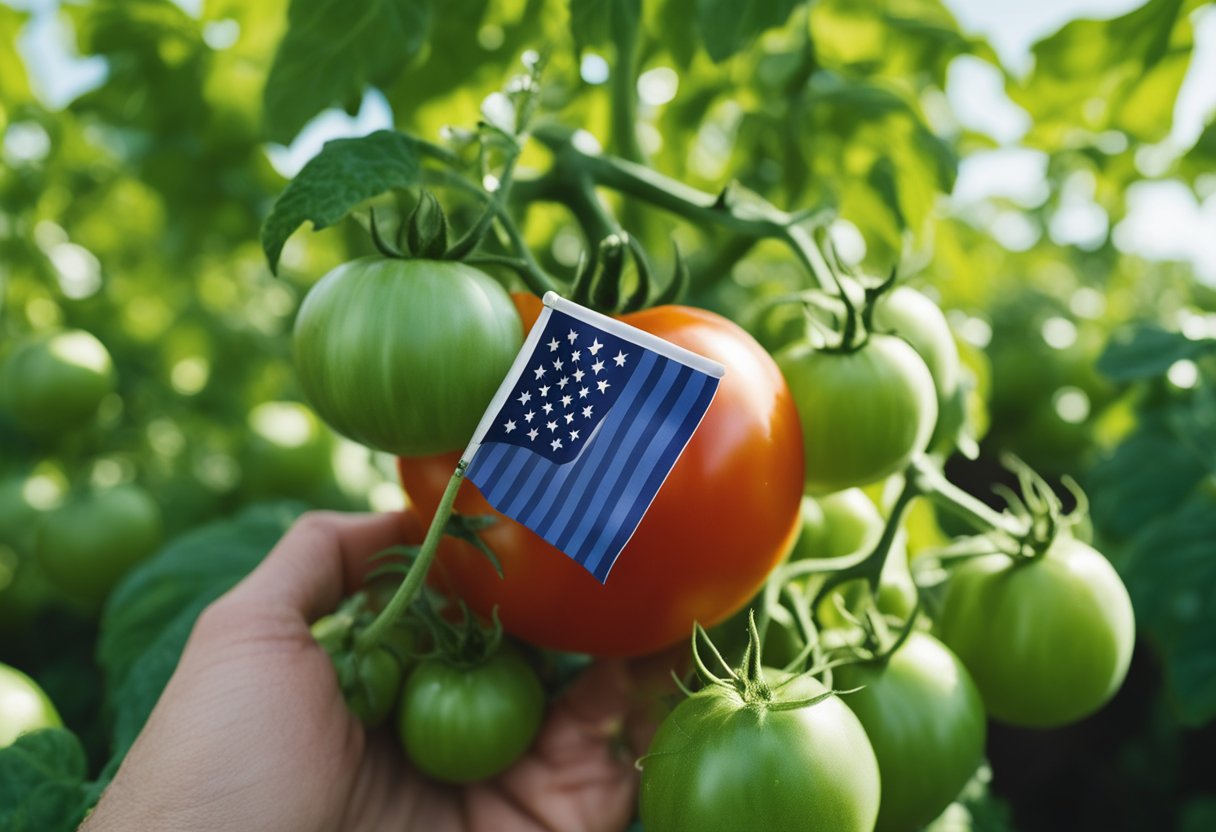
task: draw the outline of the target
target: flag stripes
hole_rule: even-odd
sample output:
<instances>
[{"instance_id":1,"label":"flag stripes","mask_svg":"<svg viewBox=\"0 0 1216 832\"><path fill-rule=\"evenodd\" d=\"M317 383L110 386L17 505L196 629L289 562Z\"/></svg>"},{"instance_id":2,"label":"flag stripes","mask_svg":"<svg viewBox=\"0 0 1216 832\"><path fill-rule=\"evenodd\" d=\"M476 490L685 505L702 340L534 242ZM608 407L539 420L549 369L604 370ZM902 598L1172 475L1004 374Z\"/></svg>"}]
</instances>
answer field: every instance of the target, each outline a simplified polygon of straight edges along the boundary
<instances>
[{"instance_id":1,"label":"flag stripes","mask_svg":"<svg viewBox=\"0 0 1216 832\"><path fill-rule=\"evenodd\" d=\"M633 342L615 321L613 333L567 314L568 305L537 322L544 330L538 339L530 336L531 350L527 360L518 361L500 396L483 421L487 428L477 440L465 474L499 512L519 522L580 563L603 583L706 412L720 382L699 356L695 366ZM578 385L563 381L560 394L605 381L605 388L581 394L589 405L555 396L554 383L570 378L580 369ZM666 343L662 348L669 353L680 349ZM570 439L563 445L555 441L564 434Z\"/></svg>"}]
</instances>

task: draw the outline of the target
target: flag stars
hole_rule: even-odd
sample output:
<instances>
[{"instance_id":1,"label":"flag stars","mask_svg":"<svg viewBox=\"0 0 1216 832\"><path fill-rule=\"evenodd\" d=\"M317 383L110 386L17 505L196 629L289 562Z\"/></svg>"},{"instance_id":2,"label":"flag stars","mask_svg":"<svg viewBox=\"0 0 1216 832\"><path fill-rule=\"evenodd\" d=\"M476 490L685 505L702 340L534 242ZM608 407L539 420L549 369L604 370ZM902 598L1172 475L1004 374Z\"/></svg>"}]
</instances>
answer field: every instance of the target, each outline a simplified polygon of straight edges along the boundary
<instances>
[{"instance_id":1,"label":"flag stars","mask_svg":"<svg viewBox=\"0 0 1216 832\"><path fill-rule=\"evenodd\" d=\"M558 341L554 338L547 344L551 352L556 351L560 345Z\"/></svg>"},{"instance_id":2,"label":"flag stars","mask_svg":"<svg viewBox=\"0 0 1216 832\"><path fill-rule=\"evenodd\" d=\"M551 421L546 424L546 427L551 433L557 430L558 424L556 421Z\"/></svg>"},{"instance_id":3,"label":"flag stars","mask_svg":"<svg viewBox=\"0 0 1216 832\"><path fill-rule=\"evenodd\" d=\"M574 372L573 377L576 382L581 382L586 373L580 369Z\"/></svg>"},{"instance_id":4,"label":"flag stars","mask_svg":"<svg viewBox=\"0 0 1216 832\"><path fill-rule=\"evenodd\" d=\"M516 429L516 422L512 420L508 420L504 426L505 431L509 434Z\"/></svg>"},{"instance_id":5,"label":"flag stars","mask_svg":"<svg viewBox=\"0 0 1216 832\"><path fill-rule=\"evenodd\" d=\"M532 428L532 429L528 431L526 435L528 436L529 440L534 441L539 434L536 428Z\"/></svg>"},{"instance_id":6,"label":"flag stars","mask_svg":"<svg viewBox=\"0 0 1216 832\"><path fill-rule=\"evenodd\" d=\"M569 407L569 406L573 398L569 395L566 395L561 398L561 402L564 407Z\"/></svg>"},{"instance_id":7,"label":"flag stars","mask_svg":"<svg viewBox=\"0 0 1216 832\"><path fill-rule=\"evenodd\" d=\"M549 386L541 386L539 389L539 395L542 397L547 397L549 392L550 388Z\"/></svg>"},{"instance_id":8,"label":"flag stars","mask_svg":"<svg viewBox=\"0 0 1216 832\"><path fill-rule=\"evenodd\" d=\"M535 374L535 378L538 380L544 376L546 369L542 364L534 370Z\"/></svg>"},{"instance_id":9,"label":"flag stars","mask_svg":"<svg viewBox=\"0 0 1216 832\"><path fill-rule=\"evenodd\" d=\"M517 400L521 405L527 405L531 398L531 392L523 391Z\"/></svg>"},{"instance_id":10,"label":"flag stars","mask_svg":"<svg viewBox=\"0 0 1216 832\"><path fill-rule=\"evenodd\" d=\"M604 363L601 359L592 365L592 369L597 376L604 368Z\"/></svg>"},{"instance_id":11,"label":"flag stars","mask_svg":"<svg viewBox=\"0 0 1216 832\"><path fill-rule=\"evenodd\" d=\"M552 449L555 450L559 449L563 446L561 439L554 439L550 444Z\"/></svg>"},{"instance_id":12,"label":"flag stars","mask_svg":"<svg viewBox=\"0 0 1216 832\"><path fill-rule=\"evenodd\" d=\"M575 349L571 356L571 360L574 364L581 360L581 351Z\"/></svg>"},{"instance_id":13,"label":"flag stars","mask_svg":"<svg viewBox=\"0 0 1216 832\"><path fill-rule=\"evenodd\" d=\"M617 367L623 367L625 363L627 357L622 351L618 351L618 353L613 359Z\"/></svg>"},{"instance_id":14,"label":"flag stars","mask_svg":"<svg viewBox=\"0 0 1216 832\"><path fill-rule=\"evenodd\" d=\"M597 337L593 343L588 349L592 356L596 356L599 350L603 348L604 345L599 342Z\"/></svg>"},{"instance_id":15,"label":"flag stars","mask_svg":"<svg viewBox=\"0 0 1216 832\"><path fill-rule=\"evenodd\" d=\"M555 369L559 371L563 368L564 364L560 358L554 360L553 365Z\"/></svg>"},{"instance_id":16,"label":"flag stars","mask_svg":"<svg viewBox=\"0 0 1216 832\"><path fill-rule=\"evenodd\" d=\"M568 377L562 377L558 383L559 388L564 389L566 385L570 382Z\"/></svg>"},{"instance_id":17,"label":"flag stars","mask_svg":"<svg viewBox=\"0 0 1216 832\"><path fill-rule=\"evenodd\" d=\"M567 336L567 339L570 344L574 344L577 340L578 336L577 332L574 330L570 330Z\"/></svg>"},{"instance_id":18,"label":"flag stars","mask_svg":"<svg viewBox=\"0 0 1216 832\"><path fill-rule=\"evenodd\" d=\"M581 387L578 392L579 398L586 398L589 393L589 389L586 387Z\"/></svg>"},{"instance_id":19,"label":"flag stars","mask_svg":"<svg viewBox=\"0 0 1216 832\"><path fill-rule=\"evenodd\" d=\"M604 393L610 385L608 381L602 380L597 383L597 387L600 393Z\"/></svg>"},{"instance_id":20,"label":"flag stars","mask_svg":"<svg viewBox=\"0 0 1216 832\"><path fill-rule=\"evenodd\" d=\"M579 430L572 430L569 434L571 441L576 441L579 437Z\"/></svg>"},{"instance_id":21,"label":"flag stars","mask_svg":"<svg viewBox=\"0 0 1216 832\"><path fill-rule=\"evenodd\" d=\"M526 422L530 423L535 415L535 411L530 410L524 414L524 418Z\"/></svg>"},{"instance_id":22,"label":"flag stars","mask_svg":"<svg viewBox=\"0 0 1216 832\"><path fill-rule=\"evenodd\" d=\"M565 421L566 419L566 424L570 424L573 422L574 416L573 412L568 412L564 415Z\"/></svg>"},{"instance_id":23,"label":"flag stars","mask_svg":"<svg viewBox=\"0 0 1216 832\"><path fill-rule=\"evenodd\" d=\"M543 405L542 409L546 415L552 414L553 406L551 403L547 402Z\"/></svg>"},{"instance_id":24,"label":"flag stars","mask_svg":"<svg viewBox=\"0 0 1216 832\"><path fill-rule=\"evenodd\" d=\"M582 411L582 415L586 418L591 418L593 409L593 406L589 405L584 407Z\"/></svg>"}]
</instances>

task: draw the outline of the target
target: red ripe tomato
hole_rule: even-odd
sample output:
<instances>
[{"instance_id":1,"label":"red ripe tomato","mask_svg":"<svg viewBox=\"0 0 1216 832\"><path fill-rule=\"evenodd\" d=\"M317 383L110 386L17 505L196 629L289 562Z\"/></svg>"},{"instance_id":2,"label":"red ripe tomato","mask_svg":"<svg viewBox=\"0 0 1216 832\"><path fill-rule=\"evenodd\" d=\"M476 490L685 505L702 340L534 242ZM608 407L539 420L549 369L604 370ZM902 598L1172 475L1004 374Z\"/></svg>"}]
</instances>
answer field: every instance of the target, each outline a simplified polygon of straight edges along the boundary
<instances>
[{"instance_id":1,"label":"red ripe tomato","mask_svg":"<svg viewBox=\"0 0 1216 832\"><path fill-rule=\"evenodd\" d=\"M505 576L501 580L484 556L466 543L445 537L431 575L440 587L465 600L477 613L488 616L495 607L507 632L545 648L601 655L642 655L688 638L694 620L710 627L747 603L785 554L798 530L803 471L802 441L797 412L781 373L767 352L737 325L713 313L688 307L665 306L623 316L624 321L726 365L716 398L603 586L581 566L523 526L502 516L481 535L501 560ZM432 515L459 459L458 453L400 460L401 479L409 497L427 519ZM466 481L457 496L456 510L468 516L494 513L475 486ZM515 298L526 330L540 309L534 300Z\"/></svg>"}]
</instances>

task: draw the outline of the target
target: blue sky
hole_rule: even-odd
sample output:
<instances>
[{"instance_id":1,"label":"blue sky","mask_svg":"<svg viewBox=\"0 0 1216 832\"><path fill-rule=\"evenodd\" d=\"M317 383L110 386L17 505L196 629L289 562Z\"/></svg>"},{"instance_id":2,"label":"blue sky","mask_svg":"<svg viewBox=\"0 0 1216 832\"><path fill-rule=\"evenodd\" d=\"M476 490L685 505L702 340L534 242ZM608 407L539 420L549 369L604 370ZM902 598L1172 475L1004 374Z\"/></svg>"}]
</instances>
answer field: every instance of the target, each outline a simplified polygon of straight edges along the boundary
<instances>
[{"instance_id":1,"label":"blue sky","mask_svg":"<svg viewBox=\"0 0 1216 832\"><path fill-rule=\"evenodd\" d=\"M1029 205L1042 198L1045 156L1017 145L1030 120L1004 94L1001 78L994 68L976 59L958 58L951 67L946 95L953 111L963 125L990 134L1002 144L1001 148L972 155L963 162L952 200L959 209L974 205L989 196L1005 196ZM1113 231L1118 247L1153 258L1191 260L1202 280L1216 283L1216 172L1202 202L1182 183L1167 180L1137 184L1129 195L1130 213ZM1031 67L1030 45L1075 17L1115 17L1141 4L1136 0L945 0L966 30L986 37L1009 68L1022 73ZM36 12L18 44L39 94L50 106L62 106L103 79L106 67L101 59L82 59L75 54L69 31L54 14L58 0L0 0ZM1196 53L1176 107L1172 132L1165 142L1136 158L1142 173L1152 176L1192 144L1216 107L1216 7L1208 7L1196 16ZM330 138L363 134L392 124L392 113L382 96L372 92L355 118L336 110L318 116L289 147L270 147L273 164L290 176ZM1049 232L1056 241L1088 245L1105 236L1107 217L1093 202L1084 180L1069 184L1065 205L1053 221ZM993 219L992 232L1011 249L1034 244L1030 229L1013 214ZM175 0L190 13L197 14L203 0Z\"/></svg>"}]
</instances>

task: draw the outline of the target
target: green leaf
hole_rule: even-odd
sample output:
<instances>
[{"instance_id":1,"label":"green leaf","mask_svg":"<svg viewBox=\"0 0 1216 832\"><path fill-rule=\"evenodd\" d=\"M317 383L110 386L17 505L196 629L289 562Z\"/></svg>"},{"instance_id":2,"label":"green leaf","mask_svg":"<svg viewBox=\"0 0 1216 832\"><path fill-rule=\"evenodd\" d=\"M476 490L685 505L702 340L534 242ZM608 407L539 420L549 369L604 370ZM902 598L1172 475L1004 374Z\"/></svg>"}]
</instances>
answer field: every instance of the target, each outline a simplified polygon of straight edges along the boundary
<instances>
[{"instance_id":1,"label":"green leaf","mask_svg":"<svg viewBox=\"0 0 1216 832\"><path fill-rule=\"evenodd\" d=\"M0 4L0 44L5 44L0 50L0 132L6 128L6 110L14 105L28 102L32 97L25 69L16 49L11 47L17 43L18 34L27 19L27 14Z\"/></svg>"},{"instance_id":2,"label":"green leaf","mask_svg":"<svg viewBox=\"0 0 1216 832\"><path fill-rule=\"evenodd\" d=\"M62 11L71 19L81 54L105 56L109 73L105 84L73 101L72 109L100 119L105 123L152 132L160 136L200 135L207 128L208 108L202 96L203 65L205 50L200 23L170 0L101 0L88 4L63 4ZM140 101L142 106L132 107L132 100Z\"/></svg>"},{"instance_id":3,"label":"green leaf","mask_svg":"<svg viewBox=\"0 0 1216 832\"><path fill-rule=\"evenodd\" d=\"M1216 717L1216 502L1211 495L1197 490L1176 511L1159 519L1136 538L1127 557L1118 565L1131 594L1139 628L1150 636L1164 662L1166 678L1182 720L1193 725L1201 725Z\"/></svg>"},{"instance_id":4,"label":"green leaf","mask_svg":"<svg viewBox=\"0 0 1216 832\"><path fill-rule=\"evenodd\" d=\"M892 214L899 228L908 228L908 223L900 207L899 192L894 167L889 157L882 157L875 162L867 178L868 185L878 194Z\"/></svg>"},{"instance_id":5,"label":"green leaf","mask_svg":"<svg viewBox=\"0 0 1216 832\"><path fill-rule=\"evenodd\" d=\"M887 0L821 0L811 5L810 22L817 64L824 68L866 75L881 75L895 78L924 77L943 87L950 60L961 54L973 53L1000 64L984 41L963 34L950 10L939 0L903 0L895 4Z\"/></svg>"},{"instance_id":6,"label":"green leaf","mask_svg":"<svg viewBox=\"0 0 1216 832\"><path fill-rule=\"evenodd\" d=\"M571 30L577 50L581 51L589 46L598 46L619 38L621 32L635 32L640 22L642 11L640 0L570 0L570 18Z\"/></svg>"},{"instance_id":7,"label":"green leaf","mask_svg":"<svg viewBox=\"0 0 1216 832\"><path fill-rule=\"evenodd\" d=\"M1208 473L1203 461L1174 434L1166 414L1154 411L1142 415L1140 428L1120 445L1111 455L1095 464L1086 478L1094 522L1105 538L1118 540L1129 539L1159 516L1170 511L1183 500Z\"/></svg>"},{"instance_id":8,"label":"green leaf","mask_svg":"<svg viewBox=\"0 0 1216 832\"><path fill-rule=\"evenodd\" d=\"M111 594L104 613L97 657L105 670L110 698L116 705L117 731L120 741L133 740L174 666L185 638L202 608L222 594L256 566L299 514L300 506L293 504L269 504L248 508L234 519L216 522L181 536L136 569Z\"/></svg>"},{"instance_id":9,"label":"green leaf","mask_svg":"<svg viewBox=\"0 0 1216 832\"><path fill-rule=\"evenodd\" d=\"M416 140L395 131L382 130L360 138L331 140L324 145L320 153L304 166L276 202L262 227L261 242L272 271L276 271L283 246L292 233L306 221L311 221L317 231L339 221L360 202L391 190L419 185L421 173L420 154Z\"/></svg>"},{"instance_id":10,"label":"green leaf","mask_svg":"<svg viewBox=\"0 0 1216 832\"><path fill-rule=\"evenodd\" d=\"M196 619L207 606L250 572L279 540L303 508L296 503L252 505L234 519L218 521L185 534L129 574L110 597L103 617L98 657L106 672L107 699L113 704L112 756L98 780L90 784L89 803L97 800L141 730L173 672Z\"/></svg>"},{"instance_id":11,"label":"green leaf","mask_svg":"<svg viewBox=\"0 0 1216 832\"><path fill-rule=\"evenodd\" d=\"M1144 325L1133 330L1116 333L1097 362L1097 369L1110 379L1119 382L1162 377L1176 361L1193 358L1216 349L1216 341L1210 339L1196 340L1188 338L1180 333L1168 331L1155 325Z\"/></svg>"},{"instance_id":12,"label":"green leaf","mask_svg":"<svg viewBox=\"0 0 1216 832\"><path fill-rule=\"evenodd\" d=\"M784 24L793 10L800 4L800 0L696 0L697 22L708 53L714 62L721 62L743 49L756 37L767 29Z\"/></svg>"},{"instance_id":13,"label":"green leaf","mask_svg":"<svg viewBox=\"0 0 1216 832\"><path fill-rule=\"evenodd\" d=\"M1206 126L1194 145L1179 162L1179 174L1192 183L1204 174L1209 174L1216 169L1216 119L1212 119Z\"/></svg>"},{"instance_id":14,"label":"green leaf","mask_svg":"<svg viewBox=\"0 0 1216 832\"><path fill-rule=\"evenodd\" d=\"M86 809L84 780L87 772L85 754L78 738L68 730L55 728L42 730L22 735L11 745L0 750L0 828L10 832L54 832L74 830L83 818Z\"/></svg>"},{"instance_id":15,"label":"green leaf","mask_svg":"<svg viewBox=\"0 0 1216 832\"><path fill-rule=\"evenodd\" d=\"M1034 71L1024 83L1011 85L1009 92L1014 101L1030 112L1035 120L1027 142L1051 150L1083 145L1089 135L1111 129L1121 130L1139 141L1151 142L1163 140L1171 128L1174 102L1189 63L1192 44L1191 26L1183 11L1183 0L1150 0L1142 6L1112 20L1075 20L1033 46Z\"/></svg>"},{"instance_id":16,"label":"green leaf","mask_svg":"<svg viewBox=\"0 0 1216 832\"><path fill-rule=\"evenodd\" d=\"M288 18L289 28L279 46L264 90L264 119L267 136L274 141L289 143L308 120L325 108L361 98L365 85L387 86L392 83L427 40L434 10L434 0L368 0L353 5L339 0L292 0Z\"/></svg>"},{"instance_id":17,"label":"green leaf","mask_svg":"<svg viewBox=\"0 0 1216 832\"><path fill-rule=\"evenodd\" d=\"M833 72L819 71L812 76L804 101L806 115L799 146L819 175L819 186L831 188L839 202L841 215L884 238L888 246L898 254L904 229L920 233L940 193L950 192L957 173L958 159L950 145L931 131L913 102L883 80L859 80Z\"/></svg>"}]
</instances>

